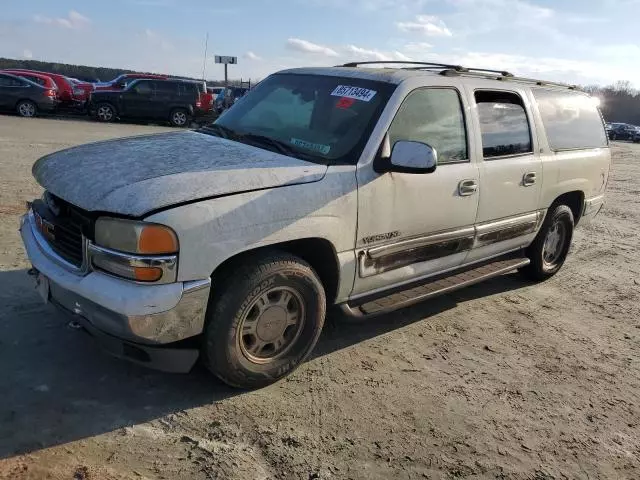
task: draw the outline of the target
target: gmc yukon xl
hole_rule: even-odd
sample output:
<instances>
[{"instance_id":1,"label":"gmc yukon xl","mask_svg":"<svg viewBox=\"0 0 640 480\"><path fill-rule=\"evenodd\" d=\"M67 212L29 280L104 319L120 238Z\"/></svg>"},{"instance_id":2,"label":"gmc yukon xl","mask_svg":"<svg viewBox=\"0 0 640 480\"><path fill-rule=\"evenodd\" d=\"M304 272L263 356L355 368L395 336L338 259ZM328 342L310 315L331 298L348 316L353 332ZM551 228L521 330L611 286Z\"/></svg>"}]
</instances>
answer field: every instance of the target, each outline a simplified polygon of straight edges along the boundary
<instances>
[{"instance_id":1,"label":"gmc yukon xl","mask_svg":"<svg viewBox=\"0 0 640 480\"><path fill-rule=\"evenodd\" d=\"M111 354L166 371L188 371L199 357L215 375L234 387L260 387L287 375L309 355L320 335L328 306L335 305L365 328L367 319L516 269L535 282L554 276L566 260L575 226L591 220L602 208L610 165L610 152L603 121L594 99L574 87L517 77L506 72L413 62L409 68L361 68L361 64L288 70L271 75L214 123L198 130L112 140L70 148L39 159L32 172L46 193L30 204L20 231L43 299L72 314Z\"/></svg>"}]
</instances>

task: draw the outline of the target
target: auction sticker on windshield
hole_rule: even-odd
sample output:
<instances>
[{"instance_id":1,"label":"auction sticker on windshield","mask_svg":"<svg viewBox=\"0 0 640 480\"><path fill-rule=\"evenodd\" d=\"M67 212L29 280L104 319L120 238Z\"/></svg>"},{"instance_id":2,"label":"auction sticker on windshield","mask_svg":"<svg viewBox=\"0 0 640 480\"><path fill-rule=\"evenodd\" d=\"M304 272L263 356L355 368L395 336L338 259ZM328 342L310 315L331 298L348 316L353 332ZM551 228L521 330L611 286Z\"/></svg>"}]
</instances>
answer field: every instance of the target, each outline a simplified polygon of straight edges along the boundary
<instances>
[{"instance_id":1,"label":"auction sticker on windshield","mask_svg":"<svg viewBox=\"0 0 640 480\"><path fill-rule=\"evenodd\" d=\"M291 138L290 143L301 148L311 151L317 152L326 155L330 152L331 147L329 145L312 143L299 139Z\"/></svg>"},{"instance_id":2,"label":"auction sticker on windshield","mask_svg":"<svg viewBox=\"0 0 640 480\"><path fill-rule=\"evenodd\" d=\"M376 96L377 91L372 90L358 87L338 85L331 95L334 96L350 98L366 102L368 102Z\"/></svg>"}]
</instances>

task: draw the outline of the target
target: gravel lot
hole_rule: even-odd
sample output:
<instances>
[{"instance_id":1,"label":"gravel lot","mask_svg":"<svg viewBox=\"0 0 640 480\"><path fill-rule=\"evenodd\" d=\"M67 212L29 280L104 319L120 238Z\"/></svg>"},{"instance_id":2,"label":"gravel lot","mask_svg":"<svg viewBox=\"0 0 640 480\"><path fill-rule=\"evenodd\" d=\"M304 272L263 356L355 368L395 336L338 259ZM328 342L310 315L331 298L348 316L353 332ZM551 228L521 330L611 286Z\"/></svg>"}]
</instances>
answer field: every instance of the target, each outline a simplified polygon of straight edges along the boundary
<instances>
[{"instance_id":1,"label":"gravel lot","mask_svg":"<svg viewBox=\"0 0 640 480\"><path fill-rule=\"evenodd\" d=\"M31 165L39 156L68 146L100 139L166 130L154 127L6 117L0 119L0 478L15 479L375 479L464 478L549 479L640 478L640 248L640 145L616 144L606 208L594 223L578 230L571 256L560 274L544 284L532 285L512 274L363 325L345 325L332 313L313 358L286 380L257 392L238 392L220 384L200 368L188 375L168 375L143 369L104 355L82 331L70 329L62 315L42 305L26 272L28 266L17 231L24 202L41 193L31 176Z\"/></svg>"}]
</instances>

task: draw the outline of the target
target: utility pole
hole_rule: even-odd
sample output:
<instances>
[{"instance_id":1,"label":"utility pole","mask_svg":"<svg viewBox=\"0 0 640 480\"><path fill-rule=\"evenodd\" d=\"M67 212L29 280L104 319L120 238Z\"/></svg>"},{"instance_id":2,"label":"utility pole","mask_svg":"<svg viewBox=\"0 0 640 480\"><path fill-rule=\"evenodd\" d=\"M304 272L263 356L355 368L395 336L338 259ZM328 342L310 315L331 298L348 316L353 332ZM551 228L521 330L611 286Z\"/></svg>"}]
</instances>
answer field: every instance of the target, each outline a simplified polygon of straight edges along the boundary
<instances>
[{"instance_id":1,"label":"utility pole","mask_svg":"<svg viewBox=\"0 0 640 480\"><path fill-rule=\"evenodd\" d=\"M205 80L206 66L207 59L208 39L209 35L207 31L206 35L205 44L204 55L203 64L202 77L203 81Z\"/></svg>"}]
</instances>

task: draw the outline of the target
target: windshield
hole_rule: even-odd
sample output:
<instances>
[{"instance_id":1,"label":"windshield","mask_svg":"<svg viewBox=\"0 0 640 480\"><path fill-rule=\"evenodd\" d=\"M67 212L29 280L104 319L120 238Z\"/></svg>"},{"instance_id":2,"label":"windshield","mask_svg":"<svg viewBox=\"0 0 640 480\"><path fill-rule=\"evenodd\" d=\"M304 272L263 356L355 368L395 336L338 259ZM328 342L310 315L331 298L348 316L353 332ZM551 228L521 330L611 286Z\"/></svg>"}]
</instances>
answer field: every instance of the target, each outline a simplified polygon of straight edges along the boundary
<instances>
[{"instance_id":1,"label":"windshield","mask_svg":"<svg viewBox=\"0 0 640 480\"><path fill-rule=\"evenodd\" d=\"M286 146L291 155L307 159L311 157L329 163L356 163L369 136L395 86L387 83L360 79L315 75L276 74L269 77L220 117L215 124L234 134L229 136L232 140L243 141L242 135L248 138L263 137L280 143L281 149ZM273 142L264 142L260 147L273 148Z\"/></svg>"}]
</instances>

